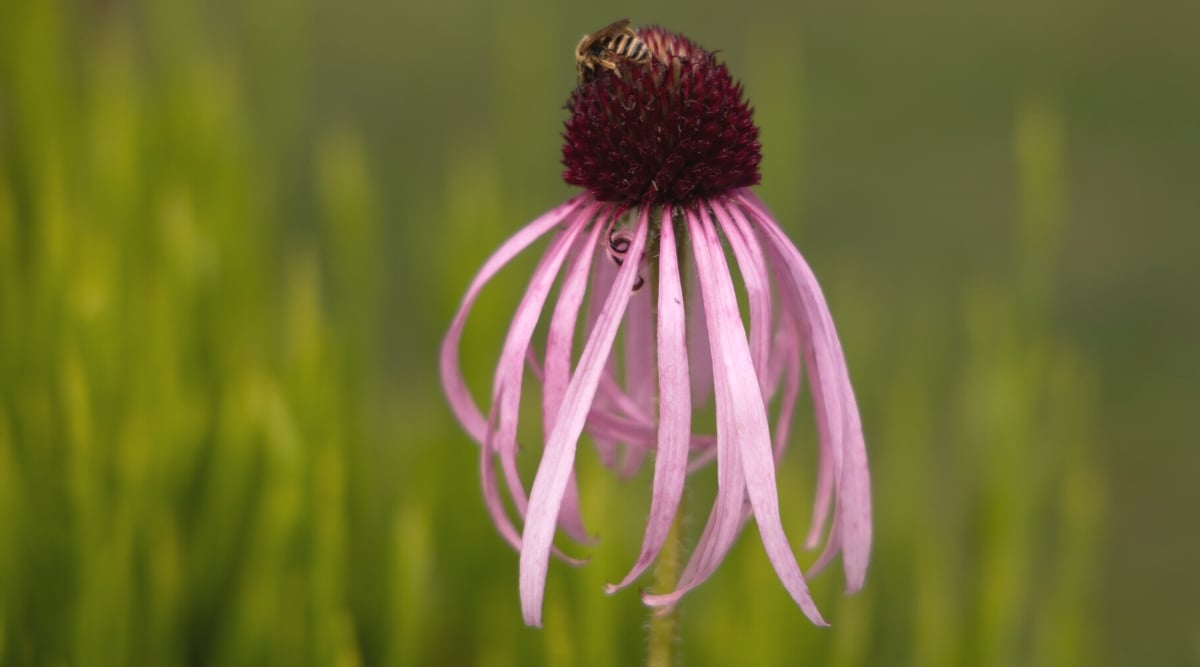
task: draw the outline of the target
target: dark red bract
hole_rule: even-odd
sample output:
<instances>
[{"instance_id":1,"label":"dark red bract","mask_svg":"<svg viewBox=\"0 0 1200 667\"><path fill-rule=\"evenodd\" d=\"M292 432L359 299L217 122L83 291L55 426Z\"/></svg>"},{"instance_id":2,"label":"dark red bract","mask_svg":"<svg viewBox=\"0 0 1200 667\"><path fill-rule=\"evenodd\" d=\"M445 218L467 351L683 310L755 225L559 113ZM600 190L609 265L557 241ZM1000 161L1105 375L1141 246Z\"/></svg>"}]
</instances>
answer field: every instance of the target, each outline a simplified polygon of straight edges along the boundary
<instances>
[{"instance_id":1,"label":"dark red bract","mask_svg":"<svg viewBox=\"0 0 1200 667\"><path fill-rule=\"evenodd\" d=\"M742 88L713 56L685 38L656 28L642 28L637 31L655 57L649 64L621 63L620 75L606 71L575 89L566 105L572 116L565 124L563 156L565 182L589 189L598 200L645 204L682 204L758 183L761 147L750 107L742 100Z\"/></svg>"}]
</instances>

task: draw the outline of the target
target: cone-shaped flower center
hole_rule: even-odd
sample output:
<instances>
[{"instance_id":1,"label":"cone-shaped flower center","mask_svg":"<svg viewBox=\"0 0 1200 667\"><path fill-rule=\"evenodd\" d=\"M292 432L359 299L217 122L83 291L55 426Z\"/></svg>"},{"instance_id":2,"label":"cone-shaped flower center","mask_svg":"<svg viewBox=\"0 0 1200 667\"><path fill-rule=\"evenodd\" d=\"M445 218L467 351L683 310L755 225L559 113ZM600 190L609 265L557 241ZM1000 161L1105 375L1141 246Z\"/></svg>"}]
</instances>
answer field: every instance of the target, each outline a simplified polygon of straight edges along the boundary
<instances>
[{"instance_id":1,"label":"cone-shaped flower center","mask_svg":"<svg viewBox=\"0 0 1200 667\"><path fill-rule=\"evenodd\" d=\"M758 183L761 148L750 108L743 100L741 85L734 81L723 64L687 38L653 27L636 30L653 56L648 63L621 62L619 71L605 71L576 87L566 105L572 116L565 124L563 155L565 182L589 189L597 200L642 204L683 204Z\"/></svg>"}]
</instances>

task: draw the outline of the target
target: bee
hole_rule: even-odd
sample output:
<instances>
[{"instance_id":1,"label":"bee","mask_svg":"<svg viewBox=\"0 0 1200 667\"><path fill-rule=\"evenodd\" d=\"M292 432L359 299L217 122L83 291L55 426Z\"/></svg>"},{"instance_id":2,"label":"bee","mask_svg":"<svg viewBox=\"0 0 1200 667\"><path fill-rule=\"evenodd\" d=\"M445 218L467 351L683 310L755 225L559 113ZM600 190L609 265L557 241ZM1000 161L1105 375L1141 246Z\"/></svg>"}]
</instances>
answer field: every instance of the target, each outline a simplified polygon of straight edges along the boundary
<instances>
[{"instance_id":1,"label":"bee","mask_svg":"<svg viewBox=\"0 0 1200 667\"><path fill-rule=\"evenodd\" d=\"M575 52L580 83L593 80L601 68L609 70L619 75L618 59L623 59L640 64L650 62L651 54L647 46L629 25L629 21L625 19L615 22L589 35L585 35L578 44Z\"/></svg>"}]
</instances>

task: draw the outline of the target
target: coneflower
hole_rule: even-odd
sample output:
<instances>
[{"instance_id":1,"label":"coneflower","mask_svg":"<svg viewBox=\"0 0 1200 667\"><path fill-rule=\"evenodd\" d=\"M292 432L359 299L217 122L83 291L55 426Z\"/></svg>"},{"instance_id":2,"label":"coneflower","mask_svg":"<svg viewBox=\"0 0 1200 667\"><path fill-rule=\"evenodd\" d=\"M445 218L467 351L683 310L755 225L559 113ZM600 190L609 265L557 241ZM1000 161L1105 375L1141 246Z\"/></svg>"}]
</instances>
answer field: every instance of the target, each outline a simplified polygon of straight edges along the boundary
<instances>
[{"instance_id":1,"label":"coneflower","mask_svg":"<svg viewBox=\"0 0 1200 667\"><path fill-rule=\"evenodd\" d=\"M652 57L640 63L608 54L616 65L582 81L568 100L563 149L564 180L585 190L522 228L489 258L467 291L441 348L441 376L451 407L470 436L480 444L483 499L501 535L520 552L520 596L526 624L539 626L548 562L557 527L576 540L587 541L573 472L580 435L587 430L605 463L628 475L653 453L652 499L642 549L628 575L609 592L631 584L659 555L678 511L688 472L716 460L718 488L709 519L674 590L643 595L647 605L668 607L711 575L730 550L747 519L754 518L770 561L787 591L813 623L824 625L786 536L779 510L776 467L786 448L804 366L812 396L819 446L815 501L806 547L825 545L812 570L841 555L849 593L861 588L868 563L872 531L868 465L859 415L838 336L815 276L761 201L748 188L759 183L760 142L750 107L724 65L687 38L653 26L634 31ZM552 238L514 315L498 361L486 414L473 398L459 368L459 346L466 319L481 289L515 256L547 234ZM517 468L517 431L525 370L541 381L544 444L535 479L528 495ZM716 434L691 433L692 411L711 400L715 403ZM536 326L558 277L562 277L543 346L532 342ZM726 251L736 263L748 304L749 327L741 314ZM497 478L502 477L523 527L519 528L506 511ZM621 335L625 369L618 374L612 350ZM577 329L587 336L577 360L573 353ZM773 429L767 408L777 403Z\"/></svg>"}]
</instances>

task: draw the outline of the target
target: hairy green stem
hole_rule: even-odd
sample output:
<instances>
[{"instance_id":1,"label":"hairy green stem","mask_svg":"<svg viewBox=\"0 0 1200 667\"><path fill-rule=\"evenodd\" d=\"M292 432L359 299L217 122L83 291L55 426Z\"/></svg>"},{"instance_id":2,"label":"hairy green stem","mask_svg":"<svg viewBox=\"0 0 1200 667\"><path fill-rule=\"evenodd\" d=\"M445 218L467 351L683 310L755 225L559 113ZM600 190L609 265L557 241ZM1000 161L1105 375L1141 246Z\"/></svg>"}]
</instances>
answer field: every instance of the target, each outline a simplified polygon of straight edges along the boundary
<instances>
[{"instance_id":1,"label":"hairy green stem","mask_svg":"<svg viewBox=\"0 0 1200 667\"><path fill-rule=\"evenodd\" d=\"M672 667L676 664L678 641L678 625L679 617L678 604L668 610L650 609L649 634L647 662L648 667ZM654 590L661 592L675 590L680 574L682 543L682 519L683 513L681 507L674 520L662 550L657 559L654 571Z\"/></svg>"}]
</instances>

